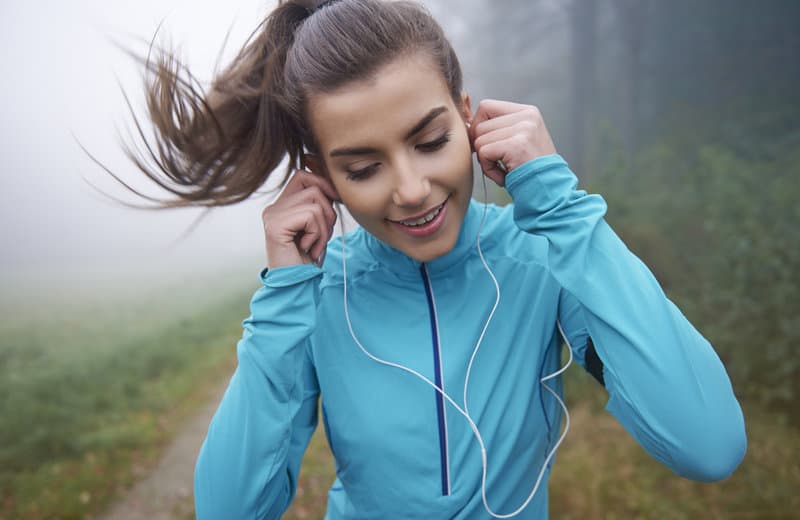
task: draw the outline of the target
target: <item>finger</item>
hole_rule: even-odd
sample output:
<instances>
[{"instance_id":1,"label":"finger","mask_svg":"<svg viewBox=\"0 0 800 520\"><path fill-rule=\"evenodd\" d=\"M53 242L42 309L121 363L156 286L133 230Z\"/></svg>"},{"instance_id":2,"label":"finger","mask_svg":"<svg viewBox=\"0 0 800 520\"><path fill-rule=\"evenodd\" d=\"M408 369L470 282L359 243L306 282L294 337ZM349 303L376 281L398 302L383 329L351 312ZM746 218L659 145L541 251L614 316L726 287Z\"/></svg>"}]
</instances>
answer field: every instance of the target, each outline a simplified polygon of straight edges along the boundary
<instances>
[{"instance_id":1,"label":"finger","mask_svg":"<svg viewBox=\"0 0 800 520\"><path fill-rule=\"evenodd\" d=\"M495 165L487 169L487 168L482 167L482 170L485 175L499 186L504 188L505 182L505 173L501 170Z\"/></svg>"},{"instance_id":2,"label":"finger","mask_svg":"<svg viewBox=\"0 0 800 520\"><path fill-rule=\"evenodd\" d=\"M314 211L319 231L317 238L311 244L308 249L312 259L316 262L323 254L327 248L327 244L333 232L333 226L328 224L319 206Z\"/></svg>"},{"instance_id":3,"label":"finger","mask_svg":"<svg viewBox=\"0 0 800 520\"><path fill-rule=\"evenodd\" d=\"M331 201L318 186L311 186L280 201L279 206L283 208L289 208L293 206L301 205L309 203L314 203L320 206L324 214L328 227L332 227L336 221L336 215Z\"/></svg>"},{"instance_id":4,"label":"finger","mask_svg":"<svg viewBox=\"0 0 800 520\"><path fill-rule=\"evenodd\" d=\"M313 259L319 256L319 248L314 249L320 237L326 237L325 227L321 225L322 220L319 208L315 203L306 205L294 207L280 216L282 225L281 229L274 234L278 235L272 238L272 243L280 244L284 247L290 247L301 257L305 259Z\"/></svg>"},{"instance_id":5,"label":"finger","mask_svg":"<svg viewBox=\"0 0 800 520\"><path fill-rule=\"evenodd\" d=\"M320 231L318 227L313 227L308 231L299 236L298 246L301 252L313 260L315 260L319 255L314 251L314 247L320 240Z\"/></svg>"},{"instance_id":6,"label":"finger","mask_svg":"<svg viewBox=\"0 0 800 520\"><path fill-rule=\"evenodd\" d=\"M318 204L311 204L302 207L309 212L313 218L313 222L308 220L300 238L300 244L302 247L302 251L310 255L313 260L319 258L326 247L331 233L332 228L328 225L321 208Z\"/></svg>"},{"instance_id":7,"label":"finger","mask_svg":"<svg viewBox=\"0 0 800 520\"><path fill-rule=\"evenodd\" d=\"M331 233L329 229L320 229L318 235L309 248L309 254L316 263L324 254L327 248L328 241L330 240Z\"/></svg>"},{"instance_id":8,"label":"finger","mask_svg":"<svg viewBox=\"0 0 800 520\"><path fill-rule=\"evenodd\" d=\"M478 155L486 161L493 161L502 160L509 171L530 160L540 156L556 153L555 147L540 115L535 107L529 107L523 111L499 117L482 123L472 144ZM504 142L502 150L495 150L487 154L485 146L499 142Z\"/></svg>"},{"instance_id":9,"label":"finger","mask_svg":"<svg viewBox=\"0 0 800 520\"><path fill-rule=\"evenodd\" d=\"M281 214L289 211L293 211L296 207L308 204L318 205L321 209L326 223L326 227L332 230L337 218L331 202L317 187L312 187L303 190L288 197L283 196L274 204L268 208L267 213L273 222L279 222L281 218Z\"/></svg>"},{"instance_id":10,"label":"finger","mask_svg":"<svg viewBox=\"0 0 800 520\"><path fill-rule=\"evenodd\" d=\"M270 268L308 263L309 257L301 249L298 238L299 233L294 230L307 227L310 215L299 212L281 215L281 227L265 225L266 252Z\"/></svg>"},{"instance_id":11,"label":"finger","mask_svg":"<svg viewBox=\"0 0 800 520\"><path fill-rule=\"evenodd\" d=\"M521 111L531 106L505 101L486 99L480 102L473 118L473 128L485 121L490 120L508 114Z\"/></svg>"},{"instance_id":12,"label":"finger","mask_svg":"<svg viewBox=\"0 0 800 520\"><path fill-rule=\"evenodd\" d=\"M521 125L529 125L531 129L535 129L540 123L541 115L536 107L528 107L519 111L508 114L501 115L491 119L485 120L475 126L474 132L476 140L484 135L506 127L521 127Z\"/></svg>"},{"instance_id":13,"label":"finger","mask_svg":"<svg viewBox=\"0 0 800 520\"><path fill-rule=\"evenodd\" d=\"M333 201L340 201L338 194L330 181L319 175L303 170L296 170L283 192L290 195L297 192L310 187L315 186L321 190L327 198Z\"/></svg>"},{"instance_id":14,"label":"finger","mask_svg":"<svg viewBox=\"0 0 800 520\"><path fill-rule=\"evenodd\" d=\"M320 216L320 222L323 228L328 227L319 204L314 202L305 202L287 207L280 208L275 206L268 207L262 214L262 218L268 239L278 243L286 244L290 244L294 242L298 234L308 231L309 222L306 217L313 216L316 211Z\"/></svg>"},{"instance_id":15,"label":"finger","mask_svg":"<svg viewBox=\"0 0 800 520\"><path fill-rule=\"evenodd\" d=\"M513 138L497 141L482 146L480 150L476 150L478 161L484 174L500 186L504 186L507 171L503 171L497 163L498 159L503 162L507 168L513 168L514 166L508 162L510 160L504 156L504 152L508 147Z\"/></svg>"},{"instance_id":16,"label":"finger","mask_svg":"<svg viewBox=\"0 0 800 520\"><path fill-rule=\"evenodd\" d=\"M504 126L487 133L482 134L476 138L473 144L476 152L480 152L486 145L496 142L506 140L518 134L520 130L515 124L511 126ZM505 159L502 156L496 159Z\"/></svg>"}]
</instances>

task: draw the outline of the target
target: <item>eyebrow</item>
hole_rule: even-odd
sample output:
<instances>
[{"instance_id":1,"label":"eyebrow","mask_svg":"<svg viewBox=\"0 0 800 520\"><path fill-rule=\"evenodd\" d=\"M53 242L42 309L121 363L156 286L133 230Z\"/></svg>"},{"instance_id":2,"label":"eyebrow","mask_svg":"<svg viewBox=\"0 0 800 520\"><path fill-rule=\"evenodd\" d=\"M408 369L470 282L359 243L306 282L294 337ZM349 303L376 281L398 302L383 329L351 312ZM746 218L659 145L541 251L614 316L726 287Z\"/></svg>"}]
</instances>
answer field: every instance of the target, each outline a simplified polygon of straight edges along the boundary
<instances>
[{"instance_id":1,"label":"eyebrow","mask_svg":"<svg viewBox=\"0 0 800 520\"><path fill-rule=\"evenodd\" d=\"M418 122L405 136L406 140L410 139L421 131L437 117L448 110L446 106L441 106L433 109ZM373 153L377 151L375 148L369 147L354 147L352 148L341 148L333 150L329 154L330 157L353 155L365 155Z\"/></svg>"}]
</instances>

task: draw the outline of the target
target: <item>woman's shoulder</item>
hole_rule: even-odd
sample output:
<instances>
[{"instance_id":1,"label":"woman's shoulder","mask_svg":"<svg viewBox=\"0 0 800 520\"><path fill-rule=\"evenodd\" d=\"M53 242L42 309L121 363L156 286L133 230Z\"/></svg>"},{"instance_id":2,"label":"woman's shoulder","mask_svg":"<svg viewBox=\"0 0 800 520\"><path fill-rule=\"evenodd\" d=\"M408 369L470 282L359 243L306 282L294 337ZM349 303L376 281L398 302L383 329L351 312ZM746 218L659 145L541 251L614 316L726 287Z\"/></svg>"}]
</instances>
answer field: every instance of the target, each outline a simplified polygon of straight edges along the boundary
<instances>
[{"instance_id":1,"label":"woman's shoulder","mask_svg":"<svg viewBox=\"0 0 800 520\"><path fill-rule=\"evenodd\" d=\"M487 204L484 222L481 228L481 249L494 257L498 257L517 260L524 263L534 263L546 266L547 262L548 241L543 235L527 232L518 227L514 219L514 206L513 202L506 205ZM483 203L479 203L480 210L484 212Z\"/></svg>"}]
</instances>

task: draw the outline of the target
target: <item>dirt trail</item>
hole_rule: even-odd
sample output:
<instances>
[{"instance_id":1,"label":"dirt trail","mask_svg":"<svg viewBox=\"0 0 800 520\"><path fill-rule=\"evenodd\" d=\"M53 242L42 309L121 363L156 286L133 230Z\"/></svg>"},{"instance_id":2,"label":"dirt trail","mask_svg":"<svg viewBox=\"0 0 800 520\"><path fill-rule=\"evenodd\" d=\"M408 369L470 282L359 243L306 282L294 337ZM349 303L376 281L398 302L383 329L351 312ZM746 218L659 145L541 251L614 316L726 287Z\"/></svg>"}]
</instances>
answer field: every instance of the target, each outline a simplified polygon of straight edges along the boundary
<instances>
[{"instance_id":1,"label":"dirt trail","mask_svg":"<svg viewBox=\"0 0 800 520\"><path fill-rule=\"evenodd\" d=\"M130 490L127 495L114 505L104 514L98 517L102 520L169 520L194 518L193 509L193 473L196 457L204 438L210 421L222 396L226 385L222 384L209 398L206 404L187 420L184 426L164 452L156 467Z\"/></svg>"}]
</instances>

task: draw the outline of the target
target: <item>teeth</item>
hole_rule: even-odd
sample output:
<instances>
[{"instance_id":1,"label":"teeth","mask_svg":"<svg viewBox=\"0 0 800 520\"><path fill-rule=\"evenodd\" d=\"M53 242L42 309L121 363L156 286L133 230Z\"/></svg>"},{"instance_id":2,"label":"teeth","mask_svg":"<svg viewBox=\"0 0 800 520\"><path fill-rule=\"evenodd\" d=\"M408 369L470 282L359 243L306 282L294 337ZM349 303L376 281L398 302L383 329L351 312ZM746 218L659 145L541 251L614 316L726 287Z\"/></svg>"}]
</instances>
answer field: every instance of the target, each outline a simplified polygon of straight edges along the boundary
<instances>
[{"instance_id":1,"label":"teeth","mask_svg":"<svg viewBox=\"0 0 800 520\"><path fill-rule=\"evenodd\" d=\"M433 220L440 212L443 206L439 206L429 213L417 219L404 220L399 223L408 226L420 226L425 224Z\"/></svg>"}]
</instances>

